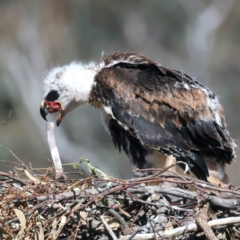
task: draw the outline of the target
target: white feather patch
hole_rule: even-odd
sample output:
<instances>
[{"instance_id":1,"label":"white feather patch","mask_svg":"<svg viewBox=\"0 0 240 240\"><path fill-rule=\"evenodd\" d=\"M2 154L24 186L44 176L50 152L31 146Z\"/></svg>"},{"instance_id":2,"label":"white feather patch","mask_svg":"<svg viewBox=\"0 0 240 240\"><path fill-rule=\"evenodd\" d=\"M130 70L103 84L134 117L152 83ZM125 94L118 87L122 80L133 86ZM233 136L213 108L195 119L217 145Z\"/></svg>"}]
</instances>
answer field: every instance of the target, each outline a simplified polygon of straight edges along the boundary
<instances>
[{"instance_id":1,"label":"white feather patch","mask_svg":"<svg viewBox=\"0 0 240 240\"><path fill-rule=\"evenodd\" d=\"M104 110L107 115L110 115L114 120L115 118L112 111L111 107L103 105L102 105Z\"/></svg>"},{"instance_id":2,"label":"white feather patch","mask_svg":"<svg viewBox=\"0 0 240 240\"><path fill-rule=\"evenodd\" d=\"M56 91L59 96L57 100L61 102L63 111L66 113L83 104L88 103L91 90L94 84L94 78L97 73L97 71L95 67L95 63L92 62L88 64L83 64L79 62L73 62L68 65L61 67L57 67L53 69L48 73L43 82L44 96L45 98L50 91Z\"/></svg>"}]
</instances>

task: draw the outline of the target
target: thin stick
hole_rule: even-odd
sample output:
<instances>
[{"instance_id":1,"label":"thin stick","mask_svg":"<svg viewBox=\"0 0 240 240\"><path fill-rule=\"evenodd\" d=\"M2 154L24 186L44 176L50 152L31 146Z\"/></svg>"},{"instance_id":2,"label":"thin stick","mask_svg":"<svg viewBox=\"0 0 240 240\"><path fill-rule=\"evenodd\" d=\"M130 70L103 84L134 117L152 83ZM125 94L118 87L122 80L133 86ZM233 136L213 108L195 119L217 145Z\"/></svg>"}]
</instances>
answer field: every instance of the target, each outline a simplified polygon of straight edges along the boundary
<instances>
[{"instance_id":1,"label":"thin stick","mask_svg":"<svg viewBox=\"0 0 240 240\"><path fill-rule=\"evenodd\" d=\"M28 183L24 180L14 176L11 174L10 174L0 171L0 176L4 176L4 177L12 179L19 182L24 185L25 185Z\"/></svg>"},{"instance_id":2,"label":"thin stick","mask_svg":"<svg viewBox=\"0 0 240 240\"><path fill-rule=\"evenodd\" d=\"M132 240L138 232L142 230L142 228L140 228L136 230L131 234L133 235L129 235L131 236L126 240Z\"/></svg>"},{"instance_id":3,"label":"thin stick","mask_svg":"<svg viewBox=\"0 0 240 240\"><path fill-rule=\"evenodd\" d=\"M103 216L100 216L100 218L105 227L112 238L114 240L118 240L116 236L110 227L105 220Z\"/></svg>"},{"instance_id":4,"label":"thin stick","mask_svg":"<svg viewBox=\"0 0 240 240\"><path fill-rule=\"evenodd\" d=\"M116 218L122 226L124 231L128 229L129 229L128 225L122 216L117 212L113 209L109 209L108 211L110 212L112 216Z\"/></svg>"},{"instance_id":5,"label":"thin stick","mask_svg":"<svg viewBox=\"0 0 240 240\"><path fill-rule=\"evenodd\" d=\"M0 145L0 147L4 148L5 149L11 153L22 165L22 166L26 166L13 152L6 147L2 145Z\"/></svg>"},{"instance_id":6,"label":"thin stick","mask_svg":"<svg viewBox=\"0 0 240 240\"><path fill-rule=\"evenodd\" d=\"M161 237L161 238L158 236L157 235L155 239L170 238L178 236L185 233L190 232L197 231L198 229L197 225L194 223L195 224L190 224L186 226L180 227L173 229L165 231L160 231L158 232ZM240 217L227 217L229 218L225 218L213 220L209 221L208 224L210 227L214 227L222 225L239 223L240 221ZM144 240L153 239L154 235L154 233L149 233L151 234L138 234L132 239L139 240ZM120 240L128 240L131 235L126 235L128 236L123 236L118 239Z\"/></svg>"},{"instance_id":7,"label":"thin stick","mask_svg":"<svg viewBox=\"0 0 240 240\"><path fill-rule=\"evenodd\" d=\"M55 179L60 179L65 178L65 176L63 171L62 164L60 158L60 157L56 143L54 135L54 123L52 122L48 122L46 125L47 133L47 137L48 143L50 150L52 158L53 163L55 168L55 172L56 174Z\"/></svg>"},{"instance_id":8,"label":"thin stick","mask_svg":"<svg viewBox=\"0 0 240 240\"><path fill-rule=\"evenodd\" d=\"M50 159L49 160L46 156L45 158L51 165L52 167L53 165L53 164Z\"/></svg>"},{"instance_id":9,"label":"thin stick","mask_svg":"<svg viewBox=\"0 0 240 240\"><path fill-rule=\"evenodd\" d=\"M12 112L11 110L7 118L4 122L0 123L0 125L7 124L9 119L10 119Z\"/></svg>"},{"instance_id":10,"label":"thin stick","mask_svg":"<svg viewBox=\"0 0 240 240\"><path fill-rule=\"evenodd\" d=\"M16 165L20 167L22 167L22 164L14 162L13 162L6 160L0 160L0 162L12 164L10 165Z\"/></svg>"}]
</instances>

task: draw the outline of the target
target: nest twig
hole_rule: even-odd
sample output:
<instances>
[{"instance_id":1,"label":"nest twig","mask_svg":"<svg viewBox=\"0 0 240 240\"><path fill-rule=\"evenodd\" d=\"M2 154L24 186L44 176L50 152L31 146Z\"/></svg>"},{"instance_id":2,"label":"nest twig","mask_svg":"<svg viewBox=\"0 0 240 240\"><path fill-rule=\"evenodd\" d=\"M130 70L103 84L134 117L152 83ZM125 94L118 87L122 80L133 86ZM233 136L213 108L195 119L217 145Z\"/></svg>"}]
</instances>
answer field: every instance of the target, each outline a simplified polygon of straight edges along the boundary
<instances>
[{"instance_id":1,"label":"nest twig","mask_svg":"<svg viewBox=\"0 0 240 240\"><path fill-rule=\"evenodd\" d=\"M6 121L1 122L0 125L7 124L9 119L10 119L12 112L11 110L8 116L5 120Z\"/></svg>"}]
</instances>

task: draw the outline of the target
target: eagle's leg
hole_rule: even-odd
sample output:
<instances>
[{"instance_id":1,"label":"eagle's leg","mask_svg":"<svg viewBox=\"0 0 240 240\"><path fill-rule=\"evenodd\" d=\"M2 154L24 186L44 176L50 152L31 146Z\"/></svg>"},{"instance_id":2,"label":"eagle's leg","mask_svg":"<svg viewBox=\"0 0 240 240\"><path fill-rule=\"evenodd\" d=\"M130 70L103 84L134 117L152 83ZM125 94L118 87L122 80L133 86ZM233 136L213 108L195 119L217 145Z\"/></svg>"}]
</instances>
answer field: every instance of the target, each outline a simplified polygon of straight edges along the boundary
<instances>
[{"instance_id":1,"label":"eagle's leg","mask_svg":"<svg viewBox=\"0 0 240 240\"><path fill-rule=\"evenodd\" d=\"M222 186L222 187L226 186L229 182L229 179L226 173L225 172L225 167L223 163L217 163L216 161L210 160L207 159L206 162L209 172L209 174L208 181L213 184L217 186Z\"/></svg>"},{"instance_id":2,"label":"eagle's leg","mask_svg":"<svg viewBox=\"0 0 240 240\"><path fill-rule=\"evenodd\" d=\"M209 170L209 174L208 181L213 184L217 186L219 186L223 187L229 184L229 179L227 174L226 173L222 179L219 179L217 176L216 178L216 174L219 174L216 172L210 172Z\"/></svg>"},{"instance_id":3,"label":"eagle's leg","mask_svg":"<svg viewBox=\"0 0 240 240\"><path fill-rule=\"evenodd\" d=\"M171 155L167 157L165 163L165 168L170 167L168 166L175 165L167 170L168 171L176 172L176 158L172 155Z\"/></svg>"},{"instance_id":4,"label":"eagle's leg","mask_svg":"<svg viewBox=\"0 0 240 240\"><path fill-rule=\"evenodd\" d=\"M176 172L176 158L172 155L168 156L165 160L165 155L164 155L161 153L156 151L150 156L152 157L147 159L149 160L154 168L159 168L161 169L166 168L172 165L174 165L174 166L168 169L167 170L167 171ZM164 182L152 181L154 182L147 183L147 185L157 185L161 184L166 188L176 187L175 186L176 184L168 181ZM172 200L173 196L167 195L162 195L167 199ZM166 180L174 180L174 178L166 178ZM168 174L169 173L165 172L163 174L164 177L164 174ZM165 161L165 166L164 164ZM151 159L151 162L150 160Z\"/></svg>"}]
</instances>

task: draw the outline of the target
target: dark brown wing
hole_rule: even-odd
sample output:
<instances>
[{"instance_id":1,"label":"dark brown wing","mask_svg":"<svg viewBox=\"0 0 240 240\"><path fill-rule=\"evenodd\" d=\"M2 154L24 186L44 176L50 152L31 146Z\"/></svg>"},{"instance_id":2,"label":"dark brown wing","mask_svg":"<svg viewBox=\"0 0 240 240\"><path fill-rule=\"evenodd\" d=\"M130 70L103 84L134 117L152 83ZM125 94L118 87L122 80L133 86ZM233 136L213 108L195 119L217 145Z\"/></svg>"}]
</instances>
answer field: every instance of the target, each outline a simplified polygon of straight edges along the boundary
<instances>
[{"instance_id":1,"label":"dark brown wing","mask_svg":"<svg viewBox=\"0 0 240 240\"><path fill-rule=\"evenodd\" d=\"M226 162L231 162L233 149L228 141L230 138L226 130L215 122L214 113L207 106L208 98L215 97L213 93L186 75L179 72L164 68L152 63L135 64L122 62L109 67L107 67L101 70L96 77L95 95L99 102L106 106L111 108L114 117L122 127L128 128L131 135L138 139L143 146L160 151L168 155L172 154L179 160L187 162L192 170L199 178L204 179L208 176L208 171L203 157L217 158L219 160Z\"/></svg>"}]
</instances>

